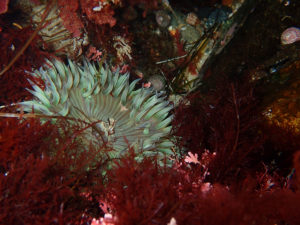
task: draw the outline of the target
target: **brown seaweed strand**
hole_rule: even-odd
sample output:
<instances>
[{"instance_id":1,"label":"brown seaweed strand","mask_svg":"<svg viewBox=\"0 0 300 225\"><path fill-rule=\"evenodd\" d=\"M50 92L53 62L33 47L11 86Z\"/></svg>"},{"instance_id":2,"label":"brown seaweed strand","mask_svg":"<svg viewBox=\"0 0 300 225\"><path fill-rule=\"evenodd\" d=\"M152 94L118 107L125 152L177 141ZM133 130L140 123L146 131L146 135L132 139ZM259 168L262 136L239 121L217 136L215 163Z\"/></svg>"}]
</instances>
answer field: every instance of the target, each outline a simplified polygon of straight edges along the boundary
<instances>
[{"instance_id":1,"label":"brown seaweed strand","mask_svg":"<svg viewBox=\"0 0 300 225\"><path fill-rule=\"evenodd\" d=\"M240 130L240 118L238 108L236 96L234 86L235 85L231 84L232 93L233 101L235 108L236 117L237 121L237 128L235 140L233 148L233 152L235 152L236 148L237 148L239 136Z\"/></svg>"}]
</instances>

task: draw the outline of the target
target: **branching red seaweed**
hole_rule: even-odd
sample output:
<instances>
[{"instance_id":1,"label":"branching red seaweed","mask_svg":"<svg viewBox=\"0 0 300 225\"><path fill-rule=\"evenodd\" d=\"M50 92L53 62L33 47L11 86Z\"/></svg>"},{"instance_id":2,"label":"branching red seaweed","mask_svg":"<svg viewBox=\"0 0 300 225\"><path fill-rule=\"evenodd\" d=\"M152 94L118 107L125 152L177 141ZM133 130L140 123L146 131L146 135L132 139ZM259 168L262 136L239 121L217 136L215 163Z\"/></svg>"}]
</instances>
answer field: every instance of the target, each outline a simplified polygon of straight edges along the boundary
<instances>
[{"instance_id":1,"label":"branching red seaweed","mask_svg":"<svg viewBox=\"0 0 300 225\"><path fill-rule=\"evenodd\" d=\"M58 0L58 4L60 11L60 16L63 22L63 24L68 31L72 33L74 37L80 37L82 33L81 30L82 28L83 30L83 24L78 15L79 5L79 4L78 0Z\"/></svg>"},{"instance_id":2,"label":"branching red seaweed","mask_svg":"<svg viewBox=\"0 0 300 225\"><path fill-rule=\"evenodd\" d=\"M144 157L141 161L136 160L138 152L131 147L118 159L108 162L101 155L110 150L105 146L95 146L83 139L81 134L95 125L67 117L38 115L34 113L8 112L8 106L32 97L26 89L31 87L27 81L29 72L40 67L49 53L41 49L42 40L37 33L43 22L36 29L18 24L13 10L7 10L8 1L1 1L0 6L0 50L2 54L0 61L0 106L0 224L111 224L130 225L134 224L193 225L224 225L258 224L262 225L281 224L300 225L300 216L298 212L300 207L300 136L292 130L285 129L266 123L262 113L259 92L256 88L260 84L241 76L243 71L238 72L238 78L215 76L214 70L210 70L202 80L203 84L199 89L187 95L174 110L173 133L175 145L173 150L180 149L180 155L172 166L159 164L155 157ZM116 55L114 37L125 38L133 48L131 68L137 63L134 52L134 36L131 32L130 20L119 21L127 6L145 16L151 10L155 10L164 1L130 0L56 0L64 26L75 38L82 38L83 31L87 35L91 44L89 52L81 52L94 60L104 60L112 55ZM180 56L185 55L178 28L174 37L176 46ZM178 87L174 93L183 93L182 77L178 76L175 80ZM230 6L232 1L222 1L225 5ZM195 64L189 64L189 69L195 69ZM144 17L143 23L151 21L150 14L147 21ZM108 62L119 62L114 57ZM149 36L140 38L142 43ZM216 1L207 1L212 6ZM155 47L149 44L149 50Z\"/></svg>"},{"instance_id":3,"label":"branching red seaweed","mask_svg":"<svg viewBox=\"0 0 300 225\"><path fill-rule=\"evenodd\" d=\"M72 138L71 129L63 120L59 129L55 126L48 122L41 125L40 120L32 119L0 118L0 125L0 193L1 197L0 202L0 207L3 209L0 214L0 221L5 221L6 224L64 224L69 223L76 224L84 219L89 222L90 217L83 217L89 208L92 208L93 202L88 201L82 194L86 189L85 187L95 186L97 183L98 191L102 184L101 165L101 158L97 158L97 163L94 163L96 151L91 148L89 152L81 151L80 144L74 140L66 145L64 141ZM88 165L95 165L89 169L91 170L87 170ZM56 150L62 149L63 151Z\"/></svg>"}]
</instances>

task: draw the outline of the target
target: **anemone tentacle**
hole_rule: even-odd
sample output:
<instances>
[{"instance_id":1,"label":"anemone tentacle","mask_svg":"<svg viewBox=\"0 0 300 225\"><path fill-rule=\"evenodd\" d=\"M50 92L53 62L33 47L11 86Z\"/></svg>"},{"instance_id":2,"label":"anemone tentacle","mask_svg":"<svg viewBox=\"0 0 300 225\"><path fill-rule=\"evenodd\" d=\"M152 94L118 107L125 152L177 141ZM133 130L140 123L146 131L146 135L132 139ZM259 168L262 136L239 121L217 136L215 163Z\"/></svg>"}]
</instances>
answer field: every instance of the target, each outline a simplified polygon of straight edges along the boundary
<instances>
[{"instance_id":1,"label":"anemone tentacle","mask_svg":"<svg viewBox=\"0 0 300 225\"><path fill-rule=\"evenodd\" d=\"M124 74L120 74L118 69L114 72L110 70L108 65L96 64L84 59L81 66L69 60L67 65L58 60L48 60L46 64L38 70L33 72L32 76L40 78L45 82L45 86L44 90L30 80L33 90L29 90L34 96L33 100L20 103L25 111L48 115L55 116L66 116L90 123L96 123L96 125L84 132L83 137L86 141L95 144L101 145L105 144L111 147L114 151L109 153L111 157L115 158L119 157L127 149L129 145L142 150L142 155L158 155L159 157L174 154L171 150L172 144L168 137L171 129L170 123L172 119L170 115L170 111L173 107L163 96L152 89L141 88L136 89L137 80L130 83L128 73Z\"/></svg>"}]
</instances>

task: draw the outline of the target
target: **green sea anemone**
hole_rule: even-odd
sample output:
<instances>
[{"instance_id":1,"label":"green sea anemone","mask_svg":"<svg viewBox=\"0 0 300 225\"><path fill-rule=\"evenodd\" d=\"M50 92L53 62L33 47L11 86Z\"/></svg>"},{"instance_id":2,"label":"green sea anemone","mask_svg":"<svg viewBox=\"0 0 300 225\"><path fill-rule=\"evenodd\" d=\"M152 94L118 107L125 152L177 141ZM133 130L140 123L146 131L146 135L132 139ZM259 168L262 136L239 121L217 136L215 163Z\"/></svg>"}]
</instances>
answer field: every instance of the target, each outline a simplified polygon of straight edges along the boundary
<instances>
[{"instance_id":1,"label":"green sea anemone","mask_svg":"<svg viewBox=\"0 0 300 225\"><path fill-rule=\"evenodd\" d=\"M58 60L49 61L41 68L32 73L33 76L43 80L45 84L45 89L43 89L30 80L33 90L29 90L35 97L30 101L21 102L24 111L51 116L61 116L76 119L69 122L83 121L94 125L84 131L81 136L84 143L91 143L101 147L104 144L114 149L108 152L110 158L118 158L127 151L129 146L143 153L136 158L140 159L144 156L156 156L160 159L174 154L171 149L173 145L168 136L171 129L170 123L172 119L170 115L170 111L173 107L165 98L162 94L156 92L152 89L142 88L136 89L137 80L129 83L129 74L120 74L118 69L114 72L110 70L108 65L99 63L91 63L85 58L81 66L69 60L67 65Z\"/></svg>"}]
</instances>

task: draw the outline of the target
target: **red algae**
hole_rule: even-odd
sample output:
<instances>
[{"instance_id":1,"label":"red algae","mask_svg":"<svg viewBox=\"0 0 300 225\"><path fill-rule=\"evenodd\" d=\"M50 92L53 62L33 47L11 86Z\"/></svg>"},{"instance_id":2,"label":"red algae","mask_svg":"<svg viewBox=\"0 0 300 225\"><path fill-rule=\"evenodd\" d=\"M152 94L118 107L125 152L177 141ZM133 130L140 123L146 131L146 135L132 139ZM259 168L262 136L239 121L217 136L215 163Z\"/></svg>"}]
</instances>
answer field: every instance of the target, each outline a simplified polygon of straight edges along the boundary
<instances>
[{"instance_id":1,"label":"red algae","mask_svg":"<svg viewBox=\"0 0 300 225\"><path fill-rule=\"evenodd\" d=\"M24 99L31 95L24 89L31 87L27 81L28 75L26 71L32 71L32 69L37 68L43 63L45 57L49 56L51 54L41 50L37 44L37 43L42 41L39 37L34 35L34 32L31 27L22 27L18 28L10 25L8 26L10 21L0 18L0 25L3 29L0 35L1 36L0 40L2 56L0 62L1 73L0 80L0 86L1 84L0 93L0 100L1 104L7 104L16 102ZM28 48L24 49L24 45L28 42ZM31 39L30 43L27 41ZM13 65L10 63L14 61ZM19 53L21 54L16 58ZM6 67L11 66L8 68Z\"/></svg>"},{"instance_id":2,"label":"red algae","mask_svg":"<svg viewBox=\"0 0 300 225\"><path fill-rule=\"evenodd\" d=\"M9 0L3 0L5 1L1 1L0 6L0 14L6 13L8 9Z\"/></svg>"},{"instance_id":3,"label":"red algae","mask_svg":"<svg viewBox=\"0 0 300 225\"><path fill-rule=\"evenodd\" d=\"M257 51L262 48L259 43L251 42L258 57L253 57L245 39L237 44L243 53L237 55L245 61L242 68L238 68L238 59L225 54L232 46L224 49L224 56L206 71L201 86L186 94L181 74L176 73L188 59L182 58L174 62L166 60L169 65L161 68L154 66L156 62L160 62L163 50L154 48L151 43L162 41L162 46L166 46L162 39L172 40L180 56L187 54L178 28L171 38L169 31L159 28L155 23L155 10L169 10L162 6L173 2L166 1L124 0L112 1L57 0L63 25L72 34L72 38L82 38L84 32L88 37L90 45L82 48L82 56L89 53L93 60L113 62L130 69L151 65L146 71L160 71L166 77L166 93L182 94L182 101L173 109L174 118L172 122L173 151L179 150L172 166L163 163L159 164L154 156L146 156L137 161L138 151L129 146L121 157L112 161L102 158L101 154L113 151L105 146L96 146L82 139L81 134L93 125L79 120L71 125L66 117L54 117L19 111L9 105L33 98L26 88L32 88L28 82L29 72L40 67L46 58L54 57L55 51L49 52L45 43L30 23L30 14L18 16L12 0L9 5L13 7L7 10L8 0L0 4L0 49L2 53L0 69L5 72L0 77L0 209L0 223L7 224L147 224L194 225L286 224L295 225L300 224L299 210L300 206L300 134L285 126L279 126L266 120L263 112L266 107L260 93L271 82L287 82L279 74L287 70L291 72L288 66L273 75L268 71L261 71L265 77L253 81L249 77L256 66L264 63L269 53ZM119 60L113 39L118 36L124 38L132 48L132 59ZM277 17L280 13L276 11L275 16L281 24L273 27L294 26L295 17ZM294 1L289 1L294 7L288 8L275 0L267 11L280 6L285 13L300 7ZM202 1L201 5L207 4L210 8L217 2L230 7L237 1ZM132 19L123 21L121 14L129 8L137 14ZM285 103L287 110L297 110L290 97ZM254 13L264 16L264 2ZM138 43L143 43L152 55L150 59ZM281 42L279 31L270 43ZM250 37L252 30L240 34L256 40L261 38ZM188 68L198 75L193 63ZM197 13L197 8L189 7L192 13ZM191 13L182 9L181 14ZM297 84L290 80L292 88ZM60 56L63 62L67 56ZM267 49L277 49L269 45ZM134 27L131 22L140 24ZM36 80L40 87L44 85ZM276 30L271 28L266 33ZM293 70L297 74L298 67ZM11 63L10 69L5 69ZM189 6L194 5L188 1Z\"/></svg>"},{"instance_id":4,"label":"red algae","mask_svg":"<svg viewBox=\"0 0 300 225\"><path fill-rule=\"evenodd\" d=\"M0 123L1 136L0 141L0 154L1 158L0 165L1 170L0 181L0 192L2 197L0 203L2 210L0 214L0 220L8 224L55 224L76 223L81 220L89 220L89 218L82 218L84 212L91 204L81 195L84 190L84 186L99 183L101 176L97 171L92 174L86 171L86 165L90 163L94 157L91 150L88 155L83 152L78 152L78 143L76 151L76 142L73 142L67 146L63 141L68 140L71 136L70 134L61 132L63 128L58 131L57 127L47 122L42 125L39 120L34 119L20 120L9 118L1 118Z\"/></svg>"}]
</instances>

